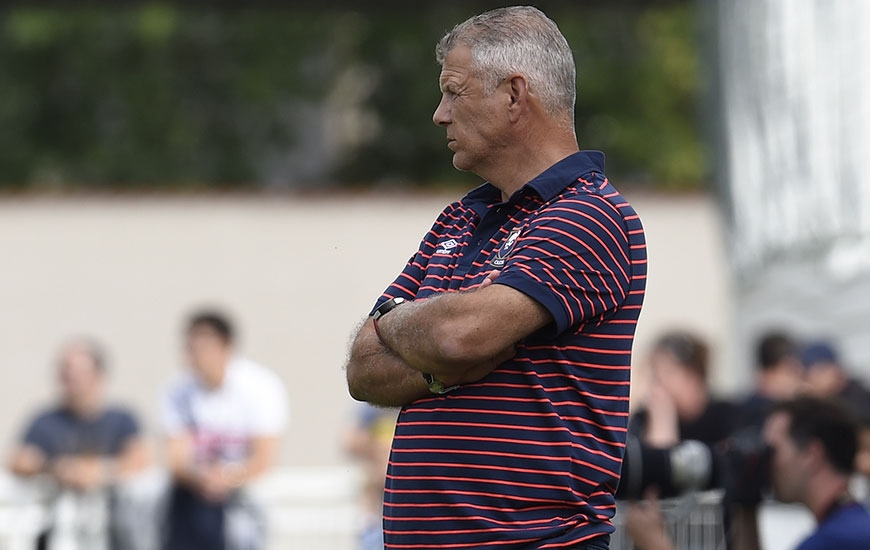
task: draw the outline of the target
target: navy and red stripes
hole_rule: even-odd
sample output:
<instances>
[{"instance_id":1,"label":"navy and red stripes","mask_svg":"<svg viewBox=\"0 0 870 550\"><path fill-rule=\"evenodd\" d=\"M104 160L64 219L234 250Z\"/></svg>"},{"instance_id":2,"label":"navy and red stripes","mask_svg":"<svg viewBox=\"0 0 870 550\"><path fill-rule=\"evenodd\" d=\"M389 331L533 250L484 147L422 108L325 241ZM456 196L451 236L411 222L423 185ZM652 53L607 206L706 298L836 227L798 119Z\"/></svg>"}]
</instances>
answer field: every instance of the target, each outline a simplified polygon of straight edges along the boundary
<instances>
[{"instance_id":1,"label":"navy and red stripes","mask_svg":"<svg viewBox=\"0 0 870 550\"><path fill-rule=\"evenodd\" d=\"M496 283L511 286L536 299L549 310L556 322L519 344L516 356L476 383L465 385L445 396L423 399L404 408L399 417L387 477L384 514L385 544L388 549L480 548L564 548L609 534L626 435L632 340L643 299L646 276L646 252L642 226L636 213L603 176L603 154L583 151L559 162L502 204L500 192L487 183L445 209L403 271L378 302L397 296L413 299L447 291L467 290L478 286L493 267L489 263L513 229L521 231Z\"/></svg>"}]
</instances>

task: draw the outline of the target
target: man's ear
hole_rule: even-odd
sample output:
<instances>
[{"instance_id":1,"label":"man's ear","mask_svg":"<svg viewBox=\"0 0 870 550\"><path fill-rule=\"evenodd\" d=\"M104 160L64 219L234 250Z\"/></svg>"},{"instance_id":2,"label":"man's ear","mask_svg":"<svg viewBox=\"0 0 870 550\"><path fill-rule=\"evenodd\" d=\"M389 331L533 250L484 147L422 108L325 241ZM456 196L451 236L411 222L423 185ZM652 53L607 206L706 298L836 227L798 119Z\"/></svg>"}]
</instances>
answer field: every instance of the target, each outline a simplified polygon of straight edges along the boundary
<instances>
[{"instance_id":1,"label":"man's ear","mask_svg":"<svg viewBox=\"0 0 870 550\"><path fill-rule=\"evenodd\" d=\"M509 112L511 121L516 122L524 110L528 108L529 94L529 89L528 82L525 76L520 74L516 74L508 78L506 83L508 87L509 99Z\"/></svg>"},{"instance_id":2,"label":"man's ear","mask_svg":"<svg viewBox=\"0 0 870 550\"><path fill-rule=\"evenodd\" d=\"M806 446L805 451L814 469L818 468L828 462L828 459L826 451L822 442L816 439L811 439Z\"/></svg>"}]
</instances>

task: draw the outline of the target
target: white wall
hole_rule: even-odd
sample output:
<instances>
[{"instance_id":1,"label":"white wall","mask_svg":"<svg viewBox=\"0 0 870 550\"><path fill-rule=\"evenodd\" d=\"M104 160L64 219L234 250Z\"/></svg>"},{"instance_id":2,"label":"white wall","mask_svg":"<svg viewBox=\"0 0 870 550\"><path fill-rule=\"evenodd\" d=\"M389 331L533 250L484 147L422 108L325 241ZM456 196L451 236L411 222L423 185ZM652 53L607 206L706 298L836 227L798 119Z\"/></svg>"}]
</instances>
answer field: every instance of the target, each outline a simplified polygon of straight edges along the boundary
<instances>
[{"instance_id":1,"label":"white wall","mask_svg":"<svg viewBox=\"0 0 870 550\"><path fill-rule=\"evenodd\" d=\"M240 325L244 353L276 370L288 386L294 414L281 461L287 465L326 465L342 463L341 436L352 416L353 404L345 389L342 367L350 334L413 251L437 214L456 194L411 195L345 194L337 196L243 196L168 198L6 198L0 201L0 357L0 435L7 449L35 407L52 399L53 359L60 341L73 334L93 334L107 344L113 361L111 395L134 406L150 431L157 433L156 403L161 390L179 366L180 330L188 310L203 303L225 305ZM730 295L718 219L708 196L659 196L627 193L647 226L650 257L649 287L637 339L638 360L658 330L675 325L690 326L713 340L717 354L717 384L727 390L737 386L743 374L725 371L722 362L727 356L726 328L730 312Z\"/></svg>"}]
</instances>

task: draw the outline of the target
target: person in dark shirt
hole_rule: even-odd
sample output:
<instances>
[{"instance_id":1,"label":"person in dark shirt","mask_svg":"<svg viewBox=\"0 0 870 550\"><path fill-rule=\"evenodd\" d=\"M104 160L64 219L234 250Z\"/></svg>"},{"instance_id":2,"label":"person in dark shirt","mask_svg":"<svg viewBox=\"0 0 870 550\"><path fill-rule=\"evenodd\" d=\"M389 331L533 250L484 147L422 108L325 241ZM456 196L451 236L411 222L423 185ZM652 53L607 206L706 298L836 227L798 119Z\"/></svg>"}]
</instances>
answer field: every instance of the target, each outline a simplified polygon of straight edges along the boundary
<instances>
[{"instance_id":1,"label":"person in dark shirt","mask_svg":"<svg viewBox=\"0 0 870 550\"><path fill-rule=\"evenodd\" d=\"M707 345L698 337L685 331L674 331L663 334L654 345L649 357L652 380L643 408L633 415L629 423L629 430L651 447L668 448L684 440L696 440L712 444L727 438L734 428L735 407L727 401L715 399L710 392L707 381L709 353Z\"/></svg>"},{"instance_id":2,"label":"person in dark shirt","mask_svg":"<svg viewBox=\"0 0 870 550\"><path fill-rule=\"evenodd\" d=\"M828 342L820 340L806 344L801 353L801 358L805 371L805 391L810 395L825 398L838 399L855 417L859 424L859 447L856 465L858 471L862 476L870 477L870 391L857 379L850 376L833 345Z\"/></svg>"},{"instance_id":3,"label":"person in dark shirt","mask_svg":"<svg viewBox=\"0 0 870 550\"><path fill-rule=\"evenodd\" d=\"M59 403L39 413L26 429L9 462L9 469L18 476L31 477L47 473L62 489L85 493L107 488L128 477L145 469L150 464L150 457L138 423L133 414L125 408L106 405L104 399L106 372L105 356L97 343L79 338L63 346L58 363L58 377L60 385Z\"/></svg>"},{"instance_id":4,"label":"person in dark shirt","mask_svg":"<svg viewBox=\"0 0 870 550\"><path fill-rule=\"evenodd\" d=\"M870 548L870 512L850 495L849 488L857 447L857 422L841 401L805 396L777 403L767 417L763 426L763 439L770 449L770 478L775 498L786 503L800 503L807 507L817 521L817 528L797 546L796 550L865 550ZM664 528L661 510L653 497L642 503L633 504L628 511L628 528L637 547L661 550L673 550L676 545ZM751 523L743 528L748 535L736 548L760 548L756 514L744 514L740 520Z\"/></svg>"},{"instance_id":5,"label":"person in dark shirt","mask_svg":"<svg viewBox=\"0 0 870 550\"><path fill-rule=\"evenodd\" d=\"M848 490L857 448L857 425L852 414L839 402L829 399L802 397L778 405L765 422L764 439L771 449L771 480L776 498L781 501L802 503L811 511L818 523L817 529L798 546L796 550L865 550L870 548L870 513L853 499Z\"/></svg>"},{"instance_id":6,"label":"person in dark shirt","mask_svg":"<svg viewBox=\"0 0 870 550\"><path fill-rule=\"evenodd\" d=\"M761 428L770 410L778 403L796 396L801 387L803 374L800 360L799 347L793 338L784 331L774 330L762 335L757 342L756 353L757 374L753 391L740 405L737 423L739 428Z\"/></svg>"}]
</instances>

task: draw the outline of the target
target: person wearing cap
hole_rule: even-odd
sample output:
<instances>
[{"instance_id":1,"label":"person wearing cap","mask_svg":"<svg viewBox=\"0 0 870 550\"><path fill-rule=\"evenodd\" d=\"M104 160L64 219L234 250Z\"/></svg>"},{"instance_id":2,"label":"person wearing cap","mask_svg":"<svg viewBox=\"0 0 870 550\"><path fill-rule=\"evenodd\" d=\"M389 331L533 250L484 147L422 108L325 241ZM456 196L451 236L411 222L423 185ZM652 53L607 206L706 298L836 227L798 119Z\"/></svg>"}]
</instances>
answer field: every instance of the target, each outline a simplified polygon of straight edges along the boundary
<instances>
[{"instance_id":1,"label":"person wearing cap","mask_svg":"<svg viewBox=\"0 0 870 550\"><path fill-rule=\"evenodd\" d=\"M801 354L801 359L804 369L805 390L808 394L820 397L835 397L843 401L845 405L851 409L856 416L863 421L870 421L870 392L857 380L849 375L833 345L825 341L814 341L804 347Z\"/></svg>"},{"instance_id":2,"label":"person wearing cap","mask_svg":"<svg viewBox=\"0 0 870 550\"><path fill-rule=\"evenodd\" d=\"M859 381L850 375L844 366L835 348L830 342L820 340L809 343L801 352L801 360L805 370L805 391L812 396L838 398L855 416L859 423L859 448L855 466L861 475L870 476L870 391Z\"/></svg>"}]
</instances>

